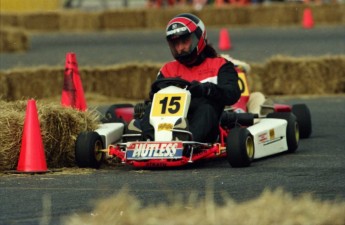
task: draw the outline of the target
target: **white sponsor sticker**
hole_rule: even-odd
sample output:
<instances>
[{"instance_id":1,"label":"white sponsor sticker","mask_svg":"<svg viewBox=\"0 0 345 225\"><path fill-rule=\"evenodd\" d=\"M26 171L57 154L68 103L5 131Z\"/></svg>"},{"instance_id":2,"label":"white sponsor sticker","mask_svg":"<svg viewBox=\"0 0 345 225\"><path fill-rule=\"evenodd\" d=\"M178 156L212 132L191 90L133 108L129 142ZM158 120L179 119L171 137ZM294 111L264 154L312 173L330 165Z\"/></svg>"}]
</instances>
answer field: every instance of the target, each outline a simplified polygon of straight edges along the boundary
<instances>
[{"instance_id":1,"label":"white sponsor sticker","mask_svg":"<svg viewBox=\"0 0 345 225\"><path fill-rule=\"evenodd\" d=\"M138 159L136 160L145 159L162 159L166 158L170 159L174 158L174 159L183 157L182 156L183 146L182 142L131 142L133 143L129 143L126 152L126 158L129 159Z\"/></svg>"}]
</instances>

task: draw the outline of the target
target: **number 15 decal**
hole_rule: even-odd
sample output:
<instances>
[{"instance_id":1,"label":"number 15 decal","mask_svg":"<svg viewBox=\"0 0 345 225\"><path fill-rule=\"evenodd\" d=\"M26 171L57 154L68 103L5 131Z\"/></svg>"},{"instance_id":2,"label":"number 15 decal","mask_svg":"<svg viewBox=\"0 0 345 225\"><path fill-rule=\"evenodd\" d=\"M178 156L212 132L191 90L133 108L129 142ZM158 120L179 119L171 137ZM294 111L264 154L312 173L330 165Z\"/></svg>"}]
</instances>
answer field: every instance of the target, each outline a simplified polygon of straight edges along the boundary
<instances>
[{"instance_id":1,"label":"number 15 decal","mask_svg":"<svg viewBox=\"0 0 345 225\"><path fill-rule=\"evenodd\" d=\"M181 104L180 106L181 96L175 96L170 98L166 97L165 97L161 100L158 102L160 103L162 108L161 113L162 114L166 114L166 111L167 109L170 114L174 114L176 113L180 110Z\"/></svg>"},{"instance_id":2,"label":"number 15 decal","mask_svg":"<svg viewBox=\"0 0 345 225\"><path fill-rule=\"evenodd\" d=\"M184 107L186 99L186 95L181 93L182 94L165 94L161 93L163 94L156 94L153 102L152 109L152 116L182 116L184 112Z\"/></svg>"}]
</instances>

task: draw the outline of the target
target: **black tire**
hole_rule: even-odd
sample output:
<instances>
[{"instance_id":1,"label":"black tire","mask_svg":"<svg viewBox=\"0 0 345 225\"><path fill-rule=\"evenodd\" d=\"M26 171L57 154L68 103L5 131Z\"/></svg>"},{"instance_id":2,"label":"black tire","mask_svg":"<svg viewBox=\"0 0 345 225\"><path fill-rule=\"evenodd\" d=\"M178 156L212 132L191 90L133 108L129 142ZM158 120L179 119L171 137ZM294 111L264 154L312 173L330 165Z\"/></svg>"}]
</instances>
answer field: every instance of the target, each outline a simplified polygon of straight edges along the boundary
<instances>
[{"instance_id":1,"label":"black tire","mask_svg":"<svg viewBox=\"0 0 345 225\"><path fill-rule=\"evenodd\" d=\"M269 113L267 116L267 118L272 118L283 119L287 121L286 135L288 148L287 152L292 153L296 151L298 147L299 139L299 124L298 124L296 116L293 113L289 112L275 112L273 113Z\"/></svg>"},{"instance_id":2,"label":"black tire","mask_svg":"<svg viewBox=\"0 0 345 225\"><path fill-rule=\"evenodd\" d=\"M100 135L96 132L90 131L92 132L83 132L78 135L76 142L75 149L75 153L76 163L78 167L99 168L101 164L104 157L104 153L100 151L104 148L104 144L103 143Z\"/></svg>"},{"instance_id":3,"label":"black tire","mask_svg":"<svg viewBox=\"0 0 345 225\"><path fill-rule=\"evenodd\" d=\"M296 104L292 106L292 111L297 118L297 121L299 125L300 138L309 138L312 132L312 128L311 115L309 108L304 104Z\"/></svg>"},{"instance_id":4,"label":"black tire","mask_svg":"<svg viewBox=\"0 0 345 225\"><path fill-rule=\"evenodd\" d=\"M248 130L249 129L243 128L233 128L235 129L231 129L229 135L227 136L226 149L227 155L227 159L229 163L232 167L246 167L250 166L250 165L253 160L255 152L254 141L252 136Z\"/></svg>"}]
</instances>

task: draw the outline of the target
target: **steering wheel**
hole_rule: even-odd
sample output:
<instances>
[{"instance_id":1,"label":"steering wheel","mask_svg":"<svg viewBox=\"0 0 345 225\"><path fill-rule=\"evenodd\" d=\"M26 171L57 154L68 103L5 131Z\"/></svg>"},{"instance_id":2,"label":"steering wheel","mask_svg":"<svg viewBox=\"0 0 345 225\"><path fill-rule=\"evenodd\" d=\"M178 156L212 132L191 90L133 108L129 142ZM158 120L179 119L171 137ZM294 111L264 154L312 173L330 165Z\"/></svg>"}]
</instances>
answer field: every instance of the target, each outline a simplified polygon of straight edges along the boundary
<instances>
[{"instance_id":1,"label":"steering wheel","mask_svg":"<svg viewBox=\"0 0 345 225\"><path fill-rule=\"evenodd\" d=\"M159 79L154 82L153 83L151 86L151 91L154 93L160 90L169 86L175 86L183 88L188 87L192 84L188 81L180 78L162 78L164 79Z\"/></svg>"}]
</instances>

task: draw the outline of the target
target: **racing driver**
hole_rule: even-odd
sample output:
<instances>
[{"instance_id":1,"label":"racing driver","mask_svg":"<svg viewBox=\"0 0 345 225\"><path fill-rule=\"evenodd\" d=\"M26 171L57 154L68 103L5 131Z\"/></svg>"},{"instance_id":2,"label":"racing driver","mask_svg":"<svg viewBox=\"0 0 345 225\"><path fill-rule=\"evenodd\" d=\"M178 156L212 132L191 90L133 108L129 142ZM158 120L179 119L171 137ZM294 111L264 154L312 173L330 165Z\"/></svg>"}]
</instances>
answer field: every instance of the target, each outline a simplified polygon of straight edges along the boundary
<instances>
[{"instance_id":1,"label":"racing driver","mask_svg":"<svg viewBox=\"0 0 345 225\"><path fill-rule=\"evenodd\" d=\"M172 54L175 60L166 63L160 70L156 79L173 78L180 78L191 82L189 89L192 98L187 118L189 131L193 134L193 141L202 142L215 142L219 133L219 121L225 106L234 104L239 100L241 93L238 83L238 76L233 63L218 55L215 49L208 43L206 30L204 24L196 15L185 13L176 16L169 21L166 28L166 38ZM150 107L148 107L140 124L143 134L152 131L152 127L149 123ZM150 97L151 96L158 90L151 90Z\"/></svg>"}]
</instances>

